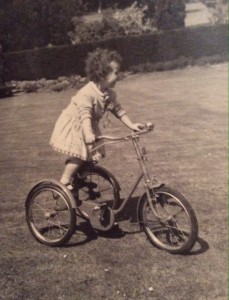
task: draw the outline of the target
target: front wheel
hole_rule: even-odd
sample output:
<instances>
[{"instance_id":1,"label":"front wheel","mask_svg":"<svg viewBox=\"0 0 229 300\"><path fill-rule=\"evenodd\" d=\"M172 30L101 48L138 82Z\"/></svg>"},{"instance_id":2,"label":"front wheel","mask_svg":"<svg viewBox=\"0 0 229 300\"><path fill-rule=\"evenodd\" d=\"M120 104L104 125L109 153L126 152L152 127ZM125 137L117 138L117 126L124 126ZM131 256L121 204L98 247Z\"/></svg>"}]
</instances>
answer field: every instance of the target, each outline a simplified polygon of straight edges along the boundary
<instances>
[{"instance_id":1,"label":"front wheel","mask_svg":"<svg viewBox=\"0 0 229 300\"><path fill-rule=\"evenodd\" d=\"M195 244L198 234L198 222L195 213L190 204L182 195L173 189L164 186L153 190L155 195L150 199L152 206L149 205L149 203L146 193L141 199L138 210L138 216L141 227L149 239L151 243L160 248L174 254L179 254L188 252Z\"/></svg>"},{"instance_id":2,"label":"front wheel","mask_svg":"<svg viewBox=\"0 0 229 300\"><path fill-rule=\"evenodd\" d=\"M61 187L51 182L44 181L34 187L30 192L26 200L26 220L29 228L31 232L35 239L44 244L51 246L58 246L62 245L67 242L75 231L76 217L75 211L72 207L71 203L67 195Z\"/></svg>"}]
</instances>

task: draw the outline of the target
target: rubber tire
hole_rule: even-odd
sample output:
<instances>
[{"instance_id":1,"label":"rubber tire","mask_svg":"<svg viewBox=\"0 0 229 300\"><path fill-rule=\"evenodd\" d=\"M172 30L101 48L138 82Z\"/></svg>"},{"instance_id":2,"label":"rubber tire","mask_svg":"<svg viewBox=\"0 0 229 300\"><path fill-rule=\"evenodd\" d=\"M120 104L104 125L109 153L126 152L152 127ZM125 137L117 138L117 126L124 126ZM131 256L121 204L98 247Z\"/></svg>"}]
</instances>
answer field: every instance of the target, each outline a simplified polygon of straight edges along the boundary
<instances>
[{"instance_id":1,"label":"rubber tire","mask_svg":"<svg viewBox=\"0 0 229 300\"><path fill-rule=\"evenodd\" d=\"M166 251L173 254L182 254L186 253L190 251L194 245L197 239L198 235L198 222L194 211L187 199L185 197L175 190L169 187L164 186L162 187L153 189L155 194L161 193L160 192L169 194L173 196L178 199L185 209L189 217L191 224L191 233L189 238L187 242L179 249L169 249L165 246L163 246L159 243L158 243L157 239L144 222L145 209L148 202L147 196L145 193L142 197L138 207L138 216L141 229L143 230L151 243L157 247Z\"/></svg>"},{"instance_id":2,"label":"rubber tire","mask_svg":"<svg viewBox=\"0 0 229 300\"><path fill-rule=\"evenodd\" d=\"M61 187L51 183L50 183L45 182L40 184L31 190L26 200L26 221L30 231L36 240L41 243L50 246L61 246L68 242L72 235L75 231L76 223L76 216L75 209L73 209L70 201L68 197ZM30 218L30 210L34 197L36 197L41 191L49 189L50 189L60 194L64 198L67 203L68 209L70 212L70 220L68 229L65 235L59 239L60 240L54 242L48 241L44 238L44 239L39 236L34 228Z\"/></svg>"}]
</instances>

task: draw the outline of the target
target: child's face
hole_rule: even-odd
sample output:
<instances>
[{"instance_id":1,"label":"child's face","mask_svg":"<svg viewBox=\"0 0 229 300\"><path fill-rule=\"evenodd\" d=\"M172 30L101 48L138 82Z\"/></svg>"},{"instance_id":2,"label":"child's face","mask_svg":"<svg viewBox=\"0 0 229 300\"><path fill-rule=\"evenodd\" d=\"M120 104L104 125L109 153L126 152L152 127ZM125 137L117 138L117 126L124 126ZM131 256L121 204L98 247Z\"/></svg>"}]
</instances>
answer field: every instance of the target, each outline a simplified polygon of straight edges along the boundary
<instances>
[{"instance_id":1,"label":"child's face","mask_svg":"<svg viewBox=\"0 0 229 300\"><path fill-rule=\"evenodd\" d=\"M117 80L118 80L120 68L119 62L118 64L116 61L112 61L110 64L110 66L112 70L107 76L105 79L104 83L106 87L112 88L114 87Z\"/></svg>"}]
</instances>

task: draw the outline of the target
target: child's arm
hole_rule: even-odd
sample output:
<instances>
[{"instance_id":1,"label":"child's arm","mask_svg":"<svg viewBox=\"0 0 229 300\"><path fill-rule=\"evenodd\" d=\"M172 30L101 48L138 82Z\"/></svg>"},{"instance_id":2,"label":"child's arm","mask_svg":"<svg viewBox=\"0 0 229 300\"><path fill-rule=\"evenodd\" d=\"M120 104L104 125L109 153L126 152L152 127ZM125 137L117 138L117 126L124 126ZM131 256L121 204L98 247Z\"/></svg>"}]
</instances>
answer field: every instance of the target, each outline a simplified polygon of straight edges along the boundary
<instances>
[{"instance_id":1,"label":"child's arm","mask_svg":"<svg viewBox=\"0 0 229 300\"><path fill-rule=\"evenodd\" d=\"M123 124L124 124L130 129L136 131L141 131L142 128L143 130L144 125L140 123L132 123L132 121L131 121L126 113L126 111L122 109L121 105L119 103L116 98L116 93L112 90L110 90L111 104L112 102L114 107L111 110L111 111L115 117L121 120Z\"/></svg>"},{"instance_id":2,"label":"child's arm","mask_svg":"<svg viewBox=\"0 0 229 300\"><path fill-rule=\"evenodd\" d=\"M95 140L95 136L92 131L91 122L91 118L85 118L84 120L83 118L82 125L83 133L86 145L87 144L93 144Z\"/></svg>"},{"instance_id":3,"label":"child's arm","mask_svg":"<svg viewBox=\"0 0 229 300\"><path fill-rule=\"evenodd\" d=\"M92 116L92 112L93 102L91 97L85 94L84 94L77 98L76 104L78 107L79 118L81 122L81 125L83 132L84 139L85 143L89 145L94 143L95 139L95 135L93 133L91 121Z\"/></svg>"},{"instance_id":4,"label":"child's arm","mask_svg":"<svg viewBox=\"0 0 229 300\"><path fill-rule=\"evenodd\" d=\"M128 114L125 114L121 116L120 119L124 125L125 124L129 129L136 131L141 131L141 130L144 126L143 124L139 123L132 123L132 122L127 115Z\"/></svg>"}]
</instances>

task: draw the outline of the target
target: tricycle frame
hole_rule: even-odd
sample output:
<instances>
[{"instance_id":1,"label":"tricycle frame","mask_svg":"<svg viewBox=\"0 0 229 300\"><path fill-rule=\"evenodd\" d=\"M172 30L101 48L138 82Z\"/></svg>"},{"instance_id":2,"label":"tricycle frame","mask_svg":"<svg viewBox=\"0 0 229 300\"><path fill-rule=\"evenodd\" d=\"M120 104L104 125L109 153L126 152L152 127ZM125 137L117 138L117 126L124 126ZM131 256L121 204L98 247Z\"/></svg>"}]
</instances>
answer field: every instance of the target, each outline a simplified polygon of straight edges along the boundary
<instances>
[{"instance_id":1,"label":"tricycle frame","mask_svg":"<svg viewBox=\"0 0 229 300\"><path fill-rule=\"evenodd\" d=\"M134 132L128 136L115 138L113 137L99 137L111 141L103 144L111 144L123 141L132 140L139 164L140 170L127 196L121 203L119 194L120 188L119 184L115 177L106 169L97 165L85 163L76 175L76 180L85 180L89 173L97 175L111 185L113 199L115 199L112 206L109 206L106 200L102 204L93 200L88 189L89 201L82 200L77 196L80 189L80 181L77 189L72 192L65 186L56 180L48 179L40 181L30 190L25 203L26 209L26 220L29 228L35 239L44 244L51 246L60 246L67 242L71 237L75 230L77 212L83 217L89 221L94 229L104 231L110 230L114 225L117 215L121 213L142 179L144 180L145 193L138 198L137 210L138 222L151 243L160 248L171 253L175 254L188 252L194 245L198 236L198 224L195 212L186 198L177 191L158 182L155 178L150 176L146 164L146 150L143 148L140 152L138 141L140 135L153 130L153 124L148 125L140 132Z\"/></svg>"},{"instance_id":2,"label":"tricycle frame","mask_svg":"<svg viewBox=\"0 0 229 300\"><path fill-rule=\"evenodd\" d=\"M158 183L155 178L154 181L154 185L145 163L147 159L145 155L146 155L146 152L144 148L141 153L138 143L139 137L137 134L133 134L132 139L133 144L137 155L137 159L139 163L140 167L139 173L138 174L133 185L132 186L129 193L125 199L123 201L119 208L112 211L116 215L117 215L122 212L122 211L126 205L137 188L141 180L144 178L144 184L146 191L148 197L146 198L151 199L152 199L153 188L155 187L159 187L163 184L162 183ZM149 204L151 205L151 201L149 200ZM151 196L151 197L148 196L152 195ZM140 198L142 197L141 195Z\"/></svg>"}]
</instances>

